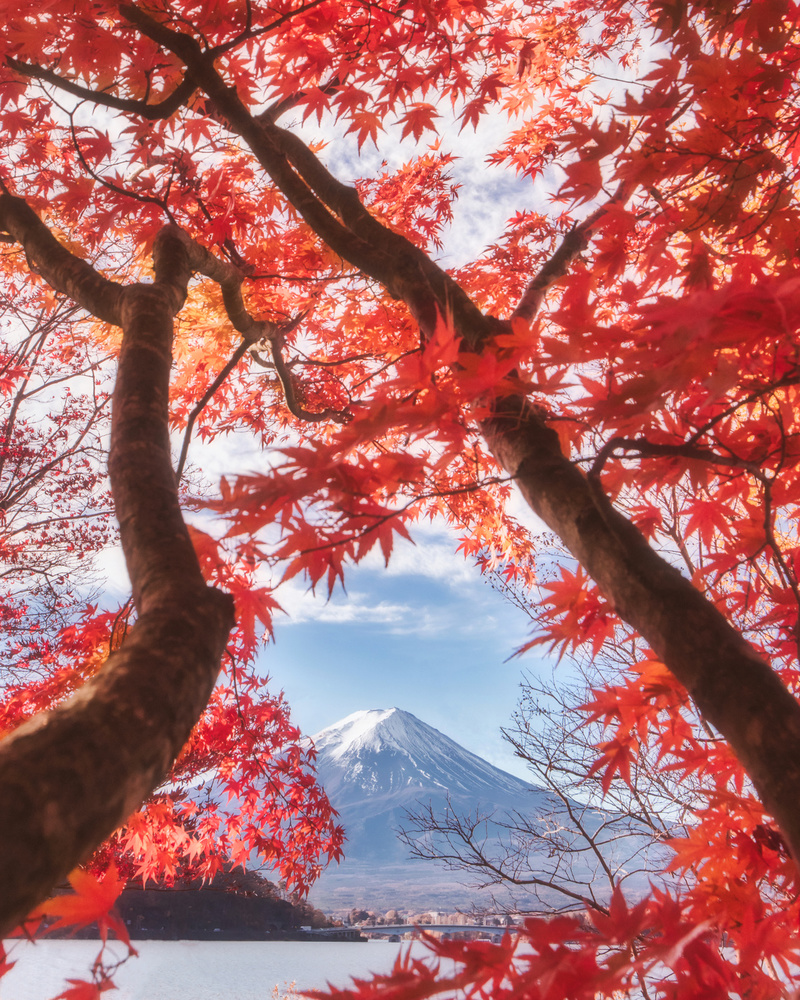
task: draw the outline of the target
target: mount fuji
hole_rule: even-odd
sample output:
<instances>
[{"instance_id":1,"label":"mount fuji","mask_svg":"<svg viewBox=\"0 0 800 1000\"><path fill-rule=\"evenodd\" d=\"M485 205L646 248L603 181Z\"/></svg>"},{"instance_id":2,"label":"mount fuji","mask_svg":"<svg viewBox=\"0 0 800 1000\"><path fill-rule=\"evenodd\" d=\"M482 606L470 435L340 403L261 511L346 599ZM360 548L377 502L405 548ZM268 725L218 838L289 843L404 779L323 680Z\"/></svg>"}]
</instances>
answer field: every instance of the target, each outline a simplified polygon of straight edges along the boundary
<instances>
[{"instance_id":1,"label":"mount fuji","mask_svg":"<svg viewBox=\"0 0 800 1000\"><path fill-rule=\"evenodd\" d=\"M578 887L594 879L595 851L582 849L579 838L565 826L565 804L558 796L497 768L406 711L396 709L357 711L312 737L317 750L317 773L346 831L345 860L336 868L328 868L310 892L315 905L331 912L355 907L450 910L492 904L492 891L463 884L471 880L466 872L449 870L440 863L411 857L409 842L431 837L429 833L410 830L409 811L447 815L480 816L480 834L489 852L514 852L518 870L546 879L552 876ZM619 855L623 839L625 852L638 855L651 841L627 827L617 847L617 836L603 838L606 852ZM607 814L570 802L579 811L584 829L600 833L610 821ZM565 897L542 886L527 904L532 908L563 905ZM519 827L521 819L530 834L523 850L503 822ZM557 855L560 848L569 856L565 860ZM403 827L407 832L404 840L397 835Z\"/></svg>"},{"instance_id":2,"label":"mount fuji","mask_svg":"<svg viewBox=\"0 0 800 1000\"><path fill-rule=\"evenodd\" d=\"M518 806L520 797L532 792L532 785L492 765L409 713L396 708L356 712L312 737L317 753L317 770L328 793L342 806L366 808L371 814L379 804L390 804L393 808L406 802L413 804L423 795L445 795L506 801L512 798Z\"/></svg>"}]
</instances>

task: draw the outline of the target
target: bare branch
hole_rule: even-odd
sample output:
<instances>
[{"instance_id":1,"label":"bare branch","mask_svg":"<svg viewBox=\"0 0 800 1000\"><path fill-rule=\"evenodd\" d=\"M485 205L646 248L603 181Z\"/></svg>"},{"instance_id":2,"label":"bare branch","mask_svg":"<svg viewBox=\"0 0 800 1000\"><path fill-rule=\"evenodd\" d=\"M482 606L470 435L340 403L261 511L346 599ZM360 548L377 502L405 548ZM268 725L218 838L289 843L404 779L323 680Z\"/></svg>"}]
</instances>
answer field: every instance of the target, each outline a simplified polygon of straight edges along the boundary
<instances>
[{"instance_id":1,"label":"bare branch","mask_svg":"<svg viewBox=\"0 0 800 1000\"><path fill-rule=\"evenodd\" d=\"M205 407L236 366L249 347L247 340L243 340L236 349L231 357L192 410L188 419L180 455L175 475L178 482L182 479L183 472L195 421Z\"/></svg>"},{"instance_id":2,"label":"bare branch","mask_svg":"<svg viewBox=\"0 0 800 1000\"><path fill-rule=\"evenodd\" d=\"M588 247L592 234L611 207L623 203L629 197L631 192L624 184L619 189L609 201L589 215L586 219L567 232L558 248L529 283L510 319L530 322L538 311L548 290L557 280L566 275L577 257Z\"/></svg>"},{"instance_id":3,"label":"bare branch","mask_svg":"<svg viewBox=\"0 0 800 1000\"><path fill-rule=\"evenodd\" d=\"M653 443L644 438L611 437L604 445L598 453L589 473L593 477L599 476L607 460L618 450L633 452L642 457L679 457L706 462L714 465L742 468L761 478L763 471L759 465L740 459L733 455L725 456L689 443L670 444L662 443Z\"/></svg>"}]
</instances>

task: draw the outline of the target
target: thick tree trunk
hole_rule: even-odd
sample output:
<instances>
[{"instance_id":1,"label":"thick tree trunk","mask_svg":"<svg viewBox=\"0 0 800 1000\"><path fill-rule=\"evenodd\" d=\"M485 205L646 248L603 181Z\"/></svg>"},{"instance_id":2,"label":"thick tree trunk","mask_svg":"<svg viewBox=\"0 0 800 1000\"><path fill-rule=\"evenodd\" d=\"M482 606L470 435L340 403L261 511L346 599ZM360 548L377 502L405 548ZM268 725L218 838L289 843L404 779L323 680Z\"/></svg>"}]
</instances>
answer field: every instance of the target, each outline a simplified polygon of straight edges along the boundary
<instances>
[{"instance_id":1,"label":"thick tree trunk","mask_svg":"<svg viewBox=\"0 0 800 1000\"><path fill-rule=\"evenodd\" d=\"M558 537L597 583L620 617L635 628L647 641L665 665L687 689L704 718L726 738L750 776L766 808L774 815L796 860L800 861L800 705L777 675L692 583L651 548L639 530L613 506L596 481L589 478L563 455L557 434L521 398L507 398L497 402L495 416L481 424L484 437L499 463L514 477L527 503Z\"/></svg>"},{"instance_id":2,"label":"thick tree trunk","mask_svg":"<svg viewBox=\"0 0 800 1000\"><path fill-rule=\"evenodd\" d=\"M156 283L123 288L108 281L59 245L24 203L5 195L0 198L0 225L20 241L52 287L65 291L87 309L124 328L114 400L109 472L138 618L123 646L75 696L53 711L34 718L0 743L0 936L9 931L133 812L165 777L210 697L234 617L231 598L205 585L179 507L168 436L168 400L173 316L183 304L190 270L186 247L168 228L154 249Z\"/></svg>"}]
</instances>

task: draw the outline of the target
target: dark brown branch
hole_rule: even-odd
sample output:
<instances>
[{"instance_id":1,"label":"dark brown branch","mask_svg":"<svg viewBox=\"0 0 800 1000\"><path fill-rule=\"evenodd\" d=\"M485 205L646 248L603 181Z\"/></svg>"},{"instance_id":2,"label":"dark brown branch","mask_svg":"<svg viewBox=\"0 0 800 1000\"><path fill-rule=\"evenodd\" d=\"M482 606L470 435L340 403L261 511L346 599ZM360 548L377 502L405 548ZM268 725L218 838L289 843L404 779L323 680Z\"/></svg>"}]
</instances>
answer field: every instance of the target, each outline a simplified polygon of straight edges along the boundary
<instances>
[{"instance_id":1,"label":"dark brown branch","mask_svg":"<svg viewBox=\"0 0 800 1000\"><path fill-rule=\"evenodd\" d=\"M241 291L243 273L232 263L217 257L177 226L171 226L170 231L174 237L182 242L192 270L205 276L216 282L220 287L226 312L235 330L242 335L246 345L269 339L276 335L277 328L275 324L269 321L255 319L246 308Z\"/></svg>"},{"instance_id":2,"label":"dark brown branch","mask_svg":"<svg viewBox=\"0 0 800 1000\"><path fill-rule=\"evenodd\" d=\"M109 472L138 619L124 644L74 696L51 712L38 715L1 741L0 753L0 935L9 932L60 881L133 812L165 777L205 706L216 679L233 617L231 598L205 585L180 509L170 457L168 402L173 315L182 307L191 270L182 242L168 231L157 239L154 250L155 284L122 286L107 280L60 245L23 201L0 195L0 225L21 243L50 285L70 295L91 313L124 328L114 397Z\"/></svg>"},{"instance_id":3,"label":"dark brown branch","mask_svg":"<svg viewBox=\"0 0 800 1000\"><path fill-rule=\"evenodd\" d=\"M371 352L367 352L345 356L341 358L329 360L322 360L307 356L299 352L304 360L296 360L293 364L303 366L307 366L323 368L328 367L337 367L356 362L375 358L375 354ZM406 353L415 353L416 351Z\"/></svg>"},{"instance_id":4,"label":"dark brown branch","mask_svg":"<svg viewBox=\"0 0 800 1000\"><path fill-rule=\"evenodd\" d=\"M160 208L170 220L175 221L167 203L167 197L161 198L151 195L146 195L128 189L109 180L101 175L90 166L83 153L74 124L73 116L70 114L70 130L74 148L81 166L91 178L104 187L116 193L144 204L153 204ZM169 183L167 189L169 193Z\"/></svg>"},{"instance_id":5,"label":"dark brown branch","mask_svg":"<svg viewBox=\"0 0 800 1000\"><path fill-rule=\"evenodd\" d=\"M91 265L70 253L57 241L24 201L3 193L0 197L0 228L22 245L27 255L34 260L41 276L53 287L65 293L82 307L104 321L119 325L123 292L122 287L100 275Z\"/></svg>"},{"instance_id":6,"label":"dark brown branch","mask_svg":"<svg viewBox=\"0 0 800 1000\"><path fill-rule=\"evenodd\" d=\"M192 410L188 418L181 451L175 475L177 482L181 480L195 421L202 411L236 366L249 347L247 340L242 340L231 357Z\"/></svg>"},{"instance_id":7,"label":"dark brown branch","mask_svg":"<svg viewBox=\"0 0 800 1000\"><path fill-rule=\"evenodd\" d=\"M349 516L372 517L373 523L352 535L298 550L296 555L303 555L340 548L368 536L390 521L401 516L419 502L432 497L441 498L476 492L489 486L502 484L511 481L511 477L487 477L486 479L445 490L438 488L428 492L418 493L401 506L382 514L369 513L362 511L349 511L340 507L341 512Z\"/></svg>"},{"instance_id":8,"label":"dark brown branch","mask_svg":"<svg viewBox=\"0 0 800 1000\"><path fill-rule=\"evenodd\" d=\"M251 18L251 13L248 7L248 27L236 37L228 42L216 46L210 50L215 58L229 51L246 42L275 31L288 21L322 4L326 0L309 0L311 1L287 12L268 24L253 30L249 25Z\"/></svg>"},{"instance_id":9,"label":"dark brown branch","mask_svg":"<svg viewBox=\"0 0 800 1000\"><path fill-rule=\"evenodd\" d=\"M332 420L342 423L346 418L338 411L329 409L316 413L306 410L298 401L291 375L282 357L282 350L286 334L295 328L307 314L303 312L288 323L278 326L268 321L254 319L246 308L241 292L242 274L232 263L220 259L196 242L176 225L169 228L176 238L182 241L193 269L217 282L220 286L227 314L237 332L242 334L244 341L241 352L254 343L261 341L269 342L275 368L282 386L286 403L291 413L299 419L309 422ZM185 442L180 469L189 443Z\"/></svg>"},{"instance_id":10,"label":"dark brown branch","mask_svg":"<svg viewBox=\"0 0 800 1000\"><path fill-rule=\"evenodd\" d=\"M644 438L611 437L604 445L598 453L589 473L593 478L599 476L607 460L619 450L634 452L641 457L682 457L687 459L701 461L720 466L742 468L761 478L762 470L757 464L740 459L733 455L727 456L687 443L675 444L653 443Z\"/></svg>"},{"instance_id":11,"label":"dark brown branch","mask_svg":"<svg viewBox=\"0 0 800 1000\"><path fill-rule=\"evenodd\" d=\"M27 77L49 83L63 91L98 105L115 109L153 121L169 118L188 101L196 88L188 78L184 78L175 90L167 97L155 104L149 104L143 101L122 98L82 86L62 77L51 70L34 63L25 63L6 55L6 64L15 71Z\"/></svg>"},{"instance_id":12,"label":"dark brown branch","mask_svg":"<svg viewBox=\"0 0 800 1000\"><path fill-rule=\"evenodd\" d=\"M270 344L274 367L281 383L287 407L294 416L306 422L323 422L327 420L332 420L338 423L344 423L347 419L346 415L336 410L330 408L317 412L309 411L304 408L297 398L291 373L283 358L282 351L286 329L283 329L269 340Z\"/></svg>"},{"instance_id":13,"label":"dark brown branch","mask_svg":"<svg viewBox=\"0 0 800 1000\"><path fill-rule=\"evenodd\" d=\"M593 212L582 222L576 225L565 234L558 248L529 283L510 319L530 322L538 311L548 290L557 280L566 275L576 259L587 247L594 231L611 206L623 203L629 193L625 186L621 185L610 201Z\"/></svg>"},{"instance_id":14,"label":"dark brown branch","mask_svg":"<svg viewBox=\"0 0 800 1000\"><path fill-rule=\"evenodd\" d=\"M205 91L221 119L247 142L260 164L303 218L334 251L385 286L391 295L406 302L426 337L432 334L440 317L450 317L470 346L477 346L493 333L494 323L484 317L460 286L409 240L380 223L363 207L356 191L338 181L301 140L266 117L255 118L213 66L213 61L193 37L169 29L137 6L121 2L120 11L147 36L183 60L192 79Z\"/></svg>"},{"instance_id":15,"label":"dark brown branch","mask_svg":"<svg viewBox=\"0 0 800 1000\"><path fill-rule=\"evenodd\" d=\"M577 257L587 248L591 235L591 227L584 224L575 226L567 232L558 248L529 283L510 319L530 322L538 311L548 290L557 280L566 275Z\"/></svg>"},{"instance_id":16,"label":"dark brown branch","mask_svg":"<svg viewBox=\"0 0 800 1000\"><path fill-rule=\"evenodd\" d=\"M683 575L650 548L640 531L615 508L601 490L562 454L557 434L520 398L509 397L499 401L495 415L481 424L484 435L497 460L514 476L526 501L590 574L622 619L634 627L686 688L705 719L726 738L748 772L767 809L774 815L796 858L800 856L800 706L773 671L709 601Z\"/></svg>"},{"instance_id":17,"label":"dark brown branch","mask_svg":"<svg viewBox=\"0 0 800 1000\"><path fill-rule=\"evenodd\" d=\"M277 119L296 106L308 95L305 91L300 91L275 102L271 105L263 112L258 117L274 123ZM336 91L342 83L338 77L334 77L329 83L324 84L319 87L320 92L326 95Z\"/></svg>"}]
</instances>

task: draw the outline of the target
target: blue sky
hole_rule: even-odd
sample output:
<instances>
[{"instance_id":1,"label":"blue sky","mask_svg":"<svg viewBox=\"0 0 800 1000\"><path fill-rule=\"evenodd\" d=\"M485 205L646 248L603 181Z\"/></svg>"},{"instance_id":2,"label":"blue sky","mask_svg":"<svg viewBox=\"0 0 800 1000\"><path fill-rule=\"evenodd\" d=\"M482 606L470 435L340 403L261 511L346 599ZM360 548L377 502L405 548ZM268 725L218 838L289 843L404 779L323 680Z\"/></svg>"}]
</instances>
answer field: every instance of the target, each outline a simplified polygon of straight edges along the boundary
<instances>
[{"instance_id":1,"label":"blue sky","mask_svg":"<svg viewBox=\"0 0 800 1000\"><path fill-rule=\"evenodd\" d=\"M338 589L330 600L309 594L300 583L281 588L277 596L290 615L276 617L276 643L268 648L262 661L275 686L285 691L295 723L310 735L359 709L401 707L500 767L525 777L526 771L501 738L500 727L507 725L517 702L522 671L551 670L536 653L508 661L509 656L530 636L530 620L495 591L456 550L456 538L444 524L420 528L416 545L399 544L387 569L377 557L347 571L347 594Z\"/></svg>"},{"instance_id":2,"label":"blue sky","mask_svg":"<svg viewBox=\"0 0 800 1000\"><path fill-rule=\"evenodd\" d=\"M276 687L285 690L296 723L310 735L359 709L398 707L410 712L498 766L527 778L527 773L499 734L516 708L522 672L550 671L551 667L535 654L507 660L530 636L530 620L489 586L474 566L455 553L457 540L444 523L416 527L415 547L399 540L388 569L377 555L347 570L347 595L338 590L330 601L306 593L300 583L276 595L290 615L276 617L276 640L262 660ZM477 257L501 236L508 219L519 210L545 207L544 186L487 163L486 155L500 144L511 125L502 115L487 117L475 132L448 121L444 110L440 129L444 147L458 155L450 171L461 186L454 208L454 222L445 235L441 261L449 267ZM418 151L413 141L400 142L391 126L378 137L379 150L366 143L359 154L353 136L343 137L333 128L322 157L339 179L349 183L353 177L395 167ZM320 136L313 123L297 130L308 139Z\"/></svg>"}]
</instances>

